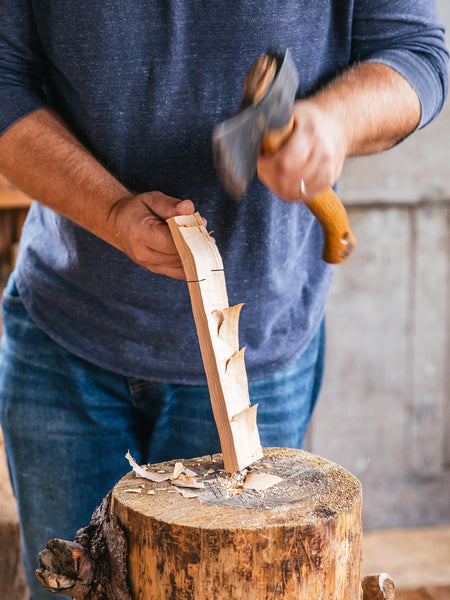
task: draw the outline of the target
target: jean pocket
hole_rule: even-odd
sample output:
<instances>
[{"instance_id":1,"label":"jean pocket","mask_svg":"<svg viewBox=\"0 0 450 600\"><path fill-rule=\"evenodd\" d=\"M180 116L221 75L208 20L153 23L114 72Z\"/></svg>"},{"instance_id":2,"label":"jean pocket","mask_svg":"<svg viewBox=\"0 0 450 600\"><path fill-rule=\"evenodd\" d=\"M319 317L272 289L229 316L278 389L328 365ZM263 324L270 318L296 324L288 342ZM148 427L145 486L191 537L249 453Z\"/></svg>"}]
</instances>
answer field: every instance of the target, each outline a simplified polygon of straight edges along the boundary
<instances>
[{"instance_id":1,"label":"jean pocket","mask_svg":"<svg viewBox=\"0 0 450 600\"><path fill-rule=\"evenodd\" d=\"M7 284L3 292L2 301L3 304L9 306L23 307L24 306L16 285L14 274L14 271L9 277Z\"/></svg>"}]
</instances>

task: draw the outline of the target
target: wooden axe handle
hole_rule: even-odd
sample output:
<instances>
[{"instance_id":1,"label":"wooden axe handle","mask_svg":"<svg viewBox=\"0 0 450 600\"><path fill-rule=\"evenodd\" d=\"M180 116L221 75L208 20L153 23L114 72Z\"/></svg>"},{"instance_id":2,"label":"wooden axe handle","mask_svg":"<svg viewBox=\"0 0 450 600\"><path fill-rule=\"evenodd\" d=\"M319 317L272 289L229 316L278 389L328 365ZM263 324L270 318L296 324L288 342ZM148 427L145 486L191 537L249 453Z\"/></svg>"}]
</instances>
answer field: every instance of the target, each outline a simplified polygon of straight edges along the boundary
<instances>
[{"instance_id":1,"label":"wooden axe handle","mask_svg":"<svg viewBox=\"0 0 450 600\"><path fill-rule=\"evenodd\" d=\"M324 261L333 264L341 263L352 254L357 242L351 230L346 210L338 197L330 186L311 199L305 199L304 203L319 222L322 228L325 242L322 257ZM272 56L266 54L261 56L252 66L244 83L244 102L248 104L260 102L269 89L276 75L276 59ZM294 116L283 129L270 130L265 133L260 146L261 151L266 154L274 154L289 138L294 128Z\"/></svg>"},{"instance_id":2,"label":"wooden axe handle","mask_svg":"<svg viewBox=\"0 0 450 600\"><path fill-rule=\"evenodd\" d=\"M352 254L357 242L351 230L346 210L339 198L332 188L328 187L321 192L311 200L306 200L305 204L311 212L318 220L322 228L324 236L324 246L322 255L322 259L326 262L332 264L336 264L344 261Z\"/></svg>"},{"instance_id":3,"label":"wooden axe handle","mask_svg":"<svg viewBox=\"0 0 450 600\"><path fill-rule=\"evenodd\" d=\"M346 210L339 198L332 188L328 187L313 198L304 200L305 205L318 220L322 228L324 236L324 246L322 258L326 263L336 264L344 261L351 255L357 243L356 239L351 230ZM273 154L289 139L294 127L294 116L284 128L277 130L270 130L265 133L260 148L263 153Z\"/></svg>"}]
</instances>

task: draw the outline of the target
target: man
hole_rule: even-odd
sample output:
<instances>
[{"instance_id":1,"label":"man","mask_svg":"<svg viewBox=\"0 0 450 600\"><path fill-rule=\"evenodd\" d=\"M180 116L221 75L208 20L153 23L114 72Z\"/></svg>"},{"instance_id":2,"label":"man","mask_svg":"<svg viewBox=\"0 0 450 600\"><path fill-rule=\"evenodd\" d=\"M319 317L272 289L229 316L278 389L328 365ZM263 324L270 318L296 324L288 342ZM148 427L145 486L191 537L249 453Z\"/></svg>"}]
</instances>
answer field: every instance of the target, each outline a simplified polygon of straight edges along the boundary
<instances>
[{"instance_id":1,"label":"man","mask_svg":"<svg viewBox=\"0 0 450 600\"><path fill-rule=\"evenodd\" d=\"M300 446L320 385L324 346L323 315L332 270L320 259L323 240L319 225L301 202L339 179L345 157L383 151L430 121L440 112L447 90L447 53L433 0L302 2L182 2L56 1L0 0L0 171L35 199L25 225L15 273L8 283L3 302L4 331L0 377L1 416L14 490L19 503L24 561L34 600L51 598L34 579L38 553L50 537L72 538L105 494L128 468L123 458L128 447L140 462L190 457L219 450L186 286L181 265L164 219L198 210L207 221L223 258L230 302L246 302L240 323L252 403L258 402L258 424L263 445ZM289 48L300 75L294 134L276 156L258 158L258 175L239 205L229 199L216 179L211 159L211 133L215 124L229 117L239 104L241 82L254 59L269 48Z\"/></svg>"}]
</instances>

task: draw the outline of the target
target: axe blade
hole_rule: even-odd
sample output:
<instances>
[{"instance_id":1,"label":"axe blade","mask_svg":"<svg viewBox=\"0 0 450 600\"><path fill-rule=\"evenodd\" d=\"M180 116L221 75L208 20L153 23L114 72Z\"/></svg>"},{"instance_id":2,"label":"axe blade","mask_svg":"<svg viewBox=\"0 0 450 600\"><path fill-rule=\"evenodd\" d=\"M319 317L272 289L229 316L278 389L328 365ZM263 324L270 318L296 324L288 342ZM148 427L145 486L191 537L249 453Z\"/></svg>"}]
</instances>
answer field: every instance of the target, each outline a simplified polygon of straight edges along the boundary
<instances>
[{"instance_id":1,"label":"axe blade","mask_svg":"<svg viewBox=\"0 0 450 600\"><path fill-rule=\"evenodd\" d=\"M265 130L265 118L262 114L258 124L257 114L253 107L249 107L226 121L218 125L214 130L212 140L214 165L218 176L227 192L237 201L241 198L255 174L259 147Z\"/></svg>"},{"instance_id":2,"label":"axe blade","mask_svg":"<svg viewBox=\"0 0 450 600\"><path fill-rule=\"evenodd\" d=\"M259 103L246 107L229 119L221 123L215 127L212 138L213 158L217 174L223 185L230 195L237 200L241 198L256 173L256 167L260 144L266 131L270 129L278 129L286 125L291 118L299 82L299 76L290 54L288 50L284 55L276 55L279 66L274 80L268 91Z\"/></svg>"}]
</instances>

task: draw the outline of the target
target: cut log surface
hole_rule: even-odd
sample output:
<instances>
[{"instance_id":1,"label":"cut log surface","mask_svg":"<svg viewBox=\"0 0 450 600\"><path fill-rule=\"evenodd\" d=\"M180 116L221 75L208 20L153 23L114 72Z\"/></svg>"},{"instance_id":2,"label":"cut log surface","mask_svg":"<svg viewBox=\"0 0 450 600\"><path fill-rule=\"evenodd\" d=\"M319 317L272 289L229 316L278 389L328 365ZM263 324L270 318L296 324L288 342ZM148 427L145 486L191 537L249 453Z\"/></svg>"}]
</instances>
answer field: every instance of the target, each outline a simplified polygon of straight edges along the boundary
<instances>
[{"instance_id":1,"label":"cut log surface","mask_svg":"<svg viewBox=\"0 0 450 600\"><path fill-rule=\"evenodd\" d=\"M112 491L111 513L125 532L128 543L128 578L132 600L228 600L232 599L259 600L291 599L302 600L360 600L361 540L361 486L357 479L338 465L301 450L273 448L265 449L263 458L244 471L230 475L225 472L221 454L182 461L184 467L196 482L195 497L184 497L171 481L160 483L141 478L133 472L124 477ZM282 479L278 483L260 491L244 488L245 479L253 473L274 475ZM147 467L152 471L174 472L176 460Z\"/></svg>"},{"instance_id":2,"label":"cut log surface","mask_svg":"<svg viewBox=\"0 0 450 600\"><path fill-rule=\"evenodd\" d=\"M231 473L242 469L263 456L256 421L256 406L250 406L247 377L244 359L244 349L239 350L238 331L238 322L242 304L229 307L222 259L215 243L206 230L203 219L199 213L171 218L167 221L183 265L189 289L194 316L215 419L218 430L225 467L226 471Z\"/></svg>"}]
</instances>

